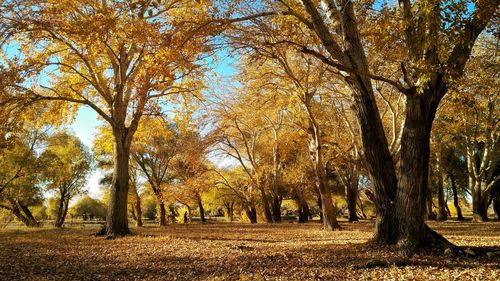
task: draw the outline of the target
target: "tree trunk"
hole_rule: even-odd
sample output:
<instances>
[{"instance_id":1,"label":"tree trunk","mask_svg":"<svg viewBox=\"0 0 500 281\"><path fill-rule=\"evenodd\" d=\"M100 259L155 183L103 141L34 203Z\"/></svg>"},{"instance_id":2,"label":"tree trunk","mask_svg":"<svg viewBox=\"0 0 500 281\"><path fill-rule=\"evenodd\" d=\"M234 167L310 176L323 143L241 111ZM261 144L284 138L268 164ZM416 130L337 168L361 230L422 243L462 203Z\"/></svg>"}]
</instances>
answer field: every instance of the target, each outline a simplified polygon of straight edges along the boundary
<instances>
[{"instance_id":1,"label":"tree trunk","mask_svg":"<svg viewBox=\"0 0 500 281\"><path fill-rule=\"evenodd\" d=\"M296 188L294 198L298 208L298 222L300 223L304 223L308 222L310 214L309 207L306 200L305 200L301 191L297 189Z\"/></svg>"},{"instance_id":2,"label":"tree trunk","mask_svg":"<svg viewBox=\"0 0 500 281\"><path fill-rule=\"evenodd\" d=\"M36 222L31 221L24 215L23 214L18 206L14 200L9 200L11 204L11 207L7 207L5 206L4 208L8 209L14 216L26 226L29 227L35 227L37 226Z\"/></svg>"},{"instance_id":3,"label":"tree trunk","mask_svg":"<svg viewBox=\"0 0 500 281\"><path fill-rule=\"evenodd\" d=\"M58 228L62 227L63 223L63 219L62 219L65 206L64 205L65 198L65 193L63 192L62 191L59 200L59 205L57 210L56 219L54 223L54 226Z\"/></svg>"},{"instance_id":4,"label":"tree trunk","mask_svg":"<svg viewBox=\"0 0 500 281\"><path fill-rule=\"evenodd\" d=\"M281 200L276 194L272 199L272 208L273 222L276 223L281 223L282 219L281 218Z\"/></svg>"},{"instance_id":5,"label":"tree trunk","mask_svg":"<svg viewBox=\"0 0 500 281\"><path fill-rule=\"evenodd\" d=\"M323 227L328 230L341 229L336 218L336 211L332 201L330 189L326 185L325 181L326 181L324 177L322 177L319 182L319 188L321 195L321 203L323 218Z\"/></svg>"},{"instance_id":6,"label":"tree trunk","mask_svg":"<svg viewBox=\"0 0 500 281\"><path fill-rule=\"evenodd\" d=\"M429 239L429 229L424 222L424 216L426 208L426 199L429 192L428 188L430 145L430 136L432 124L435 114L435 107L424 98L431 93L425 93L421 95L408 96L406 104L406 117L401 142L400 173L399 184L397 192L396 213L399 225L398 242L401 251L405 253L411 253L424 246L428 246L427 243L433 243Z\"/></svg>"},{"instance_id":7,"label":"tree trunk","mask_svg":"<svg viewBox=\"0 0 500 281\"><path fill-rule=\"evenodd\" d=\"M60 202L60 205L61 211L58 210L57 218L54 224L54 226L59 228L62 227L65 221L65 219L67 215L69 203L69 200L65 199L67 200L62 200L62 202Z\"/></svg>"},{"instance_id":8,"label":"tree trunk","mask_svg":"<svg viewBox=\"0 0 500 281\"><path fill-rule=\"evenodd\" d=\"M429 220L436 220L436 214L433 210L432 192L429 190L426 197L426 219Z\"/></svg>"},{"instance_id":9,"label":"tree trunk","mask_svg":"<svg viewBox=\"0 0 500 281\"><path fill-rule=\"evenodd\" d=\"M361 216L366 219L367 217L367 216L364 211L364 208L361 197L360 198L359 193L358 191L358 196L357 201L359 204L359 208Z\"/></svg>"},{"instance_id":10,"label":"tree trunk","mask_svg":"<svg viewBox=\"0 0 500 281\"><path fill-rule=\"evenodd\" d=\"M130 231L128 227L128 210L127 206L128 202L129 176L129 168L130 148L131 138L127 137L128 133L128 129L124 128L123 129L113 128L114 142L114 164L112 184L110 201L108 205L108 211L106 221L106 226L104 234L109 237L121 236L130 234Z\"/></svg>"},{"instance_id":11,"label":"tree trunk","mask_svg":"<svg viewBox=\"0 0 500 281\"><path fill-rule=\"evenodd\" d=\"M345 192L348 210L348 218L349 222L355 222L359 220L357 215L356 208L356 202L358 198L358 179L356 178L352 178L348 185L346 185Z\"/></svg>"},{"instance_id":12,"label":"tree trunk","mask_svg":"<svg viewBox=\"0 0 500 281\"><path fill-rule=\"evenodd\" d=\"M459 221L463 221L464 219L463 215L462 214L461 208L459 204L459 200L458 193L457 189L454 175L450 173L448 176L450 180L453 194L454 207L455 207L457 215L457 220Z\"/></svg>"},{"instance_id":13,"label":"tree trunk","mask_svg":"<svg viewBox=\"0 0 500 281\"><path fill-rule=\"evenodd\" d=\"M40 225L40 224L34 217L28 207L18 202L17 201L17 205L22 212L24 213L24 217L26 218L27 226L32 227L39 227Z\"/></svg>"},{"instance_id":14,"label":"tree trunk","mask_svg":"<svg viewBox=\"0 0 500 281\"><path fill-rule=\"evenodd\" d=\"M137 197L136 195L136 198L135 207L137 219L136 221L136 225L137 227L141 227L143 226L142 215L141 200L136 190Z\"/></svg>"},{"instance_id":15,"label":"tree trunk","mask_svg":"<svg viewBox=\"0 0 500 281\"><path fill-rule=\"evenodd\" d=\"M273 221L273 217L270 208L268 199L266 194L264 188L260 187L259 188L261 194L261 198L263 209L264 216L266 223L272 223Z\"/></svg>"},{"instance_id":16,"label":"tree trunk","mask_svg":"<svg viewBox=\"0 0 500 281\"><path fill-rule=\"evenodd\" d=\"M477 183L473 193L472 195L473 197L473 221L478 222L484 222L488 221L487 210L488 206L488 202L487 198L484 198L487 196L482 196L480 188L480 187L476 186L481 183Z\"/></svg>"},{"instance_id":17,"label":"tree trunk","mask_svg":"<svg viewBox=\"0 0 500 281\"><path fill-rule=\"evenodd\" d=\"M391 155L378 108L376 102L370 78L357 74L351 73L345 79L351 88L354 101L353 108L359 124L367 167L373 184L376 213L375 233L372 241L382 244L393 244L397 238L398 223L394 209L396 200L397 180L394 162ZM343 41L345 45L344 53L347 66L352 68L361 73L369 73L368 63L357 25L352 1L340 1L342 8L340 12L341 19L340 23L343 31Z\"/></svg>"},{"instance_id":18,"label":"tree trunk","mask_svg":"<svg viewBox=\"0 0 500 281\"><path fill-rule=\"evenodd\" d=\"M205 213L201 198L201 196L199 195L197 196L197 200L200 216L201 222L204 223L206 222Z\"/></svg>"},{"instance_id":19,"label":"tree trunk","mask_svg":"<svg viewBox=\"0 0 500 281\"><path fill-rule=\"evenodd\" d=\"M451 211L448 206L448 204L445 205L446 209L447 216L451 216Z\"/></svg>"},{"instance_id":20,"label":"tree trunk","mask_svg":"<svg viewBox=\"0 0 500 281\"><path fill-rule=\"evenodd\" d=\"M500 195L498 194L497 193L493 200L493 209L495 214L495 218L496 220L500 220Z\"/></svg>"},{"instance_id":21,"label":"tree trunk","mask_svg":"<svg viewBox=\"0 0 500 281\"><path fill-rule=\"evenodd\" d=\"M319 189L318 191L316 187L317 195L317 204L319 208L319 221L322 225L323 223L323 219L322 202L321 195L319 191Z\"/></svg>"},{"instance_id":22,"label":"tree trunk","mask_svg":"<svg viewBox=\"0 0 500 281\"><path fill-rule=\"evenodd\" d=\"M309 130L308 129L309 136L309 149L313 164L316 187L320 195L319 197L321 202L320 206L322 211L322 221L324 229L330 230L339 229L341 228L337 221L336 216L336 210L331 197L331 191L327 184L324 165L323 164L322 145L320 135L320 130L318 126L310 108L308 109L310 115Z\"/></svg>"},{"instance_id":23,"label":"tree trunk","mask_svg":"<svg viewBox=\"0 0 500 281\"><path fill-rule=\"evenodd\" d=\"M166 226L167 224L167 214L164 202L161 201L157 204L159 204L160 213L159 217L160 221L159 220L160 226Z\"/></svg>"},{"instance_id":24,"label":"tree trunk","mask_svg":"<svg viewBox=\"0 0 500 281\"><path fill-rule=\"evenodd\" d=\"M250 223L254 224L257 223L257 212L255 207L253 206L247 206L249 207L245 208L246 214L250 221Z\"/></svg>"},{"instance_id":25,"label":"tree trunk","mask_svg":"<svg viewBox=\"0 0 500 281\"><path fill-rule=\"evenodd\" d=\"M438 189L438 213L436 217L437 222L438 221L443 221L447 220L447 203L445 199L444 190L443 179L443 175L441 165L441 155L440 151L441 147L438 147L438 152L436 156L437 167L436 171L436 175L438 179L437 183ZM440 146L440 143L437 144Z\"/></svg>"},{"instance_id":26,"label":"tree trunk","mask_svg":"<svg viewBox=\"0 0 500 281\"><path fill-rule=\"evenodd\" d=\"M439 207L437 217L436 215L436 220L439 221L443 221L447 220L447 209L446 202L444 198L444 190L442 185L439 185L438 188L438 203Z\"/></svg>"},{"instance_id":27,"label":"tree trunk","mask_svg":"<svg viewBox=\"0 0 500 281\"><path fill-rule=\"evenodd\" d=\"M234 221L234 212L233 205L234 207L234 202L230 202L232 203L227 203L225 204L226 210L226 215L230 223Z\"/></svg>"}]
</instances>

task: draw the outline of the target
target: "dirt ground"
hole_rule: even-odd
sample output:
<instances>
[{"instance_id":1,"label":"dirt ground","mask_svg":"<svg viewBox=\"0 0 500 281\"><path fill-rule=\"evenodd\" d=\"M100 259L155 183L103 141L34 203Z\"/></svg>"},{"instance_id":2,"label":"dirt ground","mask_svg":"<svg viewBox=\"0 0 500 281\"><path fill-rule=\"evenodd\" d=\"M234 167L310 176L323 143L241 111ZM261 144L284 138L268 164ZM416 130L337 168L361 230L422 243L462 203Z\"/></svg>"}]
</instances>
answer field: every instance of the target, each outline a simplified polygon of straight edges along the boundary
<instances>
[{"instance_id":1,"label":"dirt ground","mask_svg":"<svg viewBox=\"0 0 500 281\"><path fill-rule=\"evenodd\" d=\"M392 251L381 249L374 250L363 243L371 237L373 226L369 221L355 224L342 223L343 231L328 232L321 230L319 224L302 225L287 223L279 225L217 224L170 225L164 228L150 227L132 229L136 235L113 240L91 236L97 230L86 228L0 230L0 280L226 280L482 280L500 280L500 255L451 257L446 255L419 255L409 258L403 257ZM469 247L489 247L487 251L500 250L500 222L476 223L443 222L429 224L436 230L458 245Z\"/></svg>"}]
</instances>

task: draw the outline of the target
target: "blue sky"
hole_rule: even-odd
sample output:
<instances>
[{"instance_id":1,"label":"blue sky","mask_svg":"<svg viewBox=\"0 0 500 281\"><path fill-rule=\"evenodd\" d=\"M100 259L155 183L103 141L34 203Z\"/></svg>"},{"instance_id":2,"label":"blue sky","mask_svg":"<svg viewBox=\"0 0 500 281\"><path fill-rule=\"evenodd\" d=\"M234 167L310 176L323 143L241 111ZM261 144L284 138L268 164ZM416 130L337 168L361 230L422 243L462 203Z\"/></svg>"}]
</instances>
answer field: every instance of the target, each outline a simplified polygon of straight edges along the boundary
<instances>
[{"instance_id":1,"label":"blue sky","mask_svg":"<svg viewBox=\"0 0 500 281\"><path fill-rule=\"evenodd\" d=\"M87 147L91 148L96 134L97 132L97 128L101 121L99 120L96 112L89 107L85 106L80 108L77 114L75 121L69 126L71 129L77 136ZM96 169L89 175L86 186L86 190L88 190L90 196L97 198L101 196L99 185L99 181L101 177L101 173L100 170Z\"/></svg>"}]
</instances>

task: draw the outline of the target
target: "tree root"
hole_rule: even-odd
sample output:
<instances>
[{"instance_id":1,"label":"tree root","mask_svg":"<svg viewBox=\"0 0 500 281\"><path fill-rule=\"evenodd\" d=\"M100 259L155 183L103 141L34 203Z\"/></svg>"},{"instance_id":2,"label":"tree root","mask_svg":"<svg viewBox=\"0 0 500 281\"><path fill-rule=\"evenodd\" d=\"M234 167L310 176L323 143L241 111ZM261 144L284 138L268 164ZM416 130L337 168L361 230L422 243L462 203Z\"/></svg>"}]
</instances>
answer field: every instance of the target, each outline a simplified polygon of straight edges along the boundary
<instances>
[{"instance_id":1,"label":"tree root","mask_svg":"<svg viewBox=\"0 0 500 281\"><path fill-rule=\"evenodd\" d=\"M121 237L127 236L134 235L129 229L126 229L128 230L117 233L115 232L111 232L110 234L109 230L108 232L106 226L103 226L98 232L94 234L94 236L99 237L105 237L106 240L110 240L115 239Z\"/></svg>"}]
</instances>

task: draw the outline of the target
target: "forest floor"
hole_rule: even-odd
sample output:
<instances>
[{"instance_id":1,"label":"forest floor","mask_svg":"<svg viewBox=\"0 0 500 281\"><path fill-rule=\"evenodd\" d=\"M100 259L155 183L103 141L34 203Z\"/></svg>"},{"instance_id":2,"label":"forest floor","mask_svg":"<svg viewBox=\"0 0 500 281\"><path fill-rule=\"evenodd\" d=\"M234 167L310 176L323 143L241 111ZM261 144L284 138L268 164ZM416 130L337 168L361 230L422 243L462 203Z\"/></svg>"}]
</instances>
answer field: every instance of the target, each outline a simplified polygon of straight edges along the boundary
<instances>
[{"instance_id":1,"label":"forest floor","mask_svg":"<svg viewBox=\"0 0 500 281\"><path fill-rule=\"evenodd\" d=\"M93 236L96 230L91 228L37 229L0 229L0 280L185 280L482 280L500 280L500 256L484 255L480 257L470 255L451 257L444 254L434 255L422 254L407 258L387 249L375 249L363 244L372 236L373 222L362 222L357 224L342 223L343 231L324 232L317 223L302 225L287 223L275 225L226 224L222 223L182 225L170 225L164 228L153 227L133 228L135 235L113 240ZM451 222L440 223L431 222L430 226L458 245L468 247L483 247L500 251L500 222L477 223Z\"/></svg>"}]
</instances>

